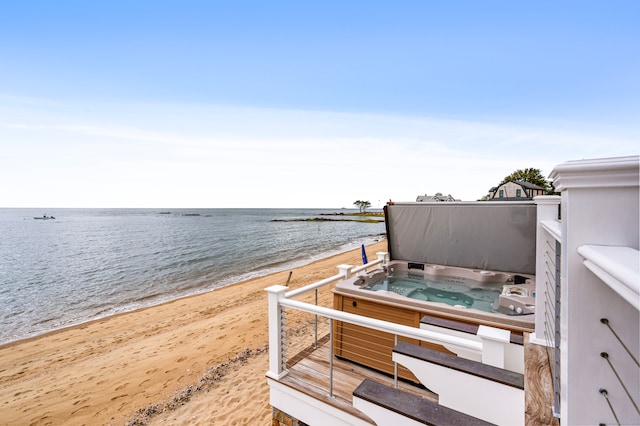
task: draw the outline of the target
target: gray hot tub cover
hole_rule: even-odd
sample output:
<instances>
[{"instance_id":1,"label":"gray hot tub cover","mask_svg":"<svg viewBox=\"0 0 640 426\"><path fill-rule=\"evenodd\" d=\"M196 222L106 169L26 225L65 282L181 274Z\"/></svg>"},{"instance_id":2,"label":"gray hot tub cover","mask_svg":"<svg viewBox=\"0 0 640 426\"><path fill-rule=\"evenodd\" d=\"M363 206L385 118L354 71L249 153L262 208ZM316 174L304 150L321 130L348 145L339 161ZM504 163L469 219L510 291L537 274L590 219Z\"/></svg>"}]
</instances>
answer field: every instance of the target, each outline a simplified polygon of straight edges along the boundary
<instances>
[{"instance_id":1,"label":"gray hot tub cover","mask_svg":"<svg viewBox=\"0 0 640 426\"><path fill-rule=\"evenodd\" d=\"M536 232L536 205L532 202L455 202L453 203L406 203L390 204L385 207L388 243L391 260L397 260L455 266L476 269L535 274Z\"/></svg>"}]
</instances>

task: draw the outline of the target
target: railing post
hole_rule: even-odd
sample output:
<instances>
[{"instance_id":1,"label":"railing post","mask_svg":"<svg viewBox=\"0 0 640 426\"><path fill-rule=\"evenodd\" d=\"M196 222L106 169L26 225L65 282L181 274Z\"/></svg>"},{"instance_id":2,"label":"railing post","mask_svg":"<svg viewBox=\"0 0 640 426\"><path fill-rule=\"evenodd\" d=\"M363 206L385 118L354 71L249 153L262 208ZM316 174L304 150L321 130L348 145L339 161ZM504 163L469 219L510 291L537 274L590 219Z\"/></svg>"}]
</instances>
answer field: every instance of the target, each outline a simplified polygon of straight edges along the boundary
<instances>
[{"instance_id":1,"label":"railing post","mask_svg":"<svg viewBox=\"0 0 640 426\"><path fill-rule=\"evenodd\" d=\"M329 327L330 325L329 341L330 345L329 354L330 359L329 360L329 397L333 399L333 371L334 349L334 342L333 327L334 321L330 319Z\"/></svg>"},{"instance_id":2,"label":"railing post","mask_svg":"<svg viewBox=\"0 0 640 426\"><path fill-rule=\"evenodd\" d=\"M486 326L480 324L477 334L477 336L481 338L483 346L482 349L482 363L494 366L500 368L504 368L505 360L505 348L510 342L510 331Z\"/></svg>"},{"instance_id":3,"label":"railing post","mask_svg":"<svg viewBox=\"0 0 640 426\"><path fill-rule=\"evenodd\" d=\"M555 294L548 294L549 290L555 288L555 277L548 277L548 271L545 264L550 261L555 261L555 256L550 260L544 254L552 250L555 255L555 240L544 228L541 223L543 221L558 221L558 207L561 201L561 197L557 196L539 196L534 198L537 208L536 214L537 218L536 235L536 283L535 306L535 329L534 333L531 337L531 341L537 344L543 345L554 344L545 337L546 320L555 318L555 306L550 306L546 301L555 301ZM547 282L550 278L553 282Z\"/></svg>"},{"instance_id":4,"label":"railing post","mask_svg":"<svg viewBox=\"0 0 640 426\"><path fill-rule=\"evenodd\" d=\"M338 269L339 269L341 275L343 275L343 278L346 279L350 278L352 274L351 269L352 271L353 266L351 265L341 264L343 265L338 265Z\"/></svg>"},{"instance_id":5,"label":"railing post","mask_svg":"<svg viewBox=\"0 0 640 426\"><path fill-rule=\"evenodd\" d=\"M398 389L398 365L397 361L394 360L394 388L397 389ZM394 349L398 344L398 336L396 333L394 336Z\"/></svg>"},{"instance_id":6,"label":"railing post","mask_svg":"<svg viewBox=\"0 0 640 426\"><path fill-rule=\"evenodd\" d=\"M283 309L279 301L285 297L285 293L288 287L280 285L275 285L264 289L268 294L268 313L269 335L269 371L266 373L268 377L279 380L287 374L283 357L283 345L286 333L282 319Z\"/></svg>"},{"instance_id":7,"label":"railing post","mask_svg":"<svg viewBox=\"0 0 640 426\"><path fill-rule=\"evenodd\" d=\"M381 261L383 265L386 263L388 253L386 252L378 252L376 253L377 257L377 260Z\"/></svg>"},{"instance_id":8,"label":"railing post","mask_svg":"<svg viewBox=\"0 0 640 426\"><path fill-rule=\"evenodd\" d=\"M316 349L318 348L318 316L316 313L314 316L314 344L313 348ZM317 307L318 303L318 290L316 287L315 292L315 304Z\"/></svg>"},{"instance_id":9,"label":"railing post","mask_svg":"<svg viewBox=\"0 0 640 426\"><path fill-rule=\"evenodd\" d=\"M621 424L640 424L640 416L631 403L621 403L626 398L613 390L622 391L621 385L600 354L614 345L613 337L608 329L602 326L600 319L605 315L612 324L620 324L619 331L627 336L622 339L638 349L640 332L640 314L636 305L629 304L587 267L579 251L584 245L639 248L639 208L640 156L632 156L567 162L555 167L549 176L562 197L561 334L560 338L561 416L563 425L608 423L615 424L603 395L597 389L608 389L608 396L615 407ZM640 389L638 370L635 363L627 361L619 371L620 377L633 378L635 390ZM618 346L615 351L625 358L624 349ZM632 268L633 263L623 262L623 267Z\"/></svg>"}]
</instances>

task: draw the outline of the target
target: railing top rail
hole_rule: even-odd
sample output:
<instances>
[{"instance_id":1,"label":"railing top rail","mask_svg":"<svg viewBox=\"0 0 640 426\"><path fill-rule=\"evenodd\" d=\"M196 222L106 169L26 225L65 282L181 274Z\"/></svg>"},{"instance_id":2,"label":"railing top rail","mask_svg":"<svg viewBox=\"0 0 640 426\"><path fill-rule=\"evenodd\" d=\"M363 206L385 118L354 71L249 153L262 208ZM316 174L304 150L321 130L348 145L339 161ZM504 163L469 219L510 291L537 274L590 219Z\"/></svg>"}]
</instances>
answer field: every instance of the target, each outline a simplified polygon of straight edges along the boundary
<instances>
[{"instance_id":1,"label":"railing top rail","mask_svg":"<svg viewBox=\"0 0 640 426\"><path fill-rule=\"evenodd\" d=\"M556 220L541 220L540 223L544 230L548 232L556 241L561 242L562 235L561 228L561 222Z\"/></svg>"},{"instance_id":2,"label":"railing top rail","mask_svg":"<svg viewBox=\"0 0 640 426\"><path fill-rule=\"evenodd\" d=\"M482 343L480 342L426 330L362 316L289 299L281 299L279 303L283 306L322 316L327 318L365 327L409 338L428 341L440 344L454 346L468 350L476 351L480 353L482 350Z\"/></svg>"},{"instance_id":3,"label":"railing top rail","mask_svg":"<svg viewBox=\"0 0 640 426\"><path fill-rule=\"evenodd\" d=\"M292 298L310 291L324 286L340 280L344 279L344 275L338 274L331 277L325 279L286 293L285 296L287 298Z\"/></svg>"},{"instance_id":4,"label":"railing top rail","mask_svg":"<svg viewBox=\"0 0 640 426\"><path fill-rule=\"evenodd\" d=\"M372 267L384 262L384 260L382 259L378 259L374 261L372 261L364 265L358 266L360 267L355 267L351 270L352 274L355 274L364 270L366 270Z\"/></svg>"},{"instance_id":5,"label":"railing top rail","mask_svg":"<svg viewBox=\"0 0 640 426\"><path fill-rule=\"evenodd\" d=\"M584 265L617 293L635 307L639 310L640 292L640 251L629 247L588 245L583 245L578 248L578 253L585 258Z\"/></svg>"},{"instance_id":6,"label":"railing top rail","mask_svg":"<svg viewBox=\"0 0 640 426\"><path fill-rule=\"evenodd\" d=\"M297 296L324 286L340 280L346 277L341 273L336 275L335 275L300 288L286 293L285 296L287 298L292 298ZM377 259L366 264L358 267L354 267L351 269L351 273L354 274L372 267L384 262L384 259Z\"/></svg>"}]
</instances>

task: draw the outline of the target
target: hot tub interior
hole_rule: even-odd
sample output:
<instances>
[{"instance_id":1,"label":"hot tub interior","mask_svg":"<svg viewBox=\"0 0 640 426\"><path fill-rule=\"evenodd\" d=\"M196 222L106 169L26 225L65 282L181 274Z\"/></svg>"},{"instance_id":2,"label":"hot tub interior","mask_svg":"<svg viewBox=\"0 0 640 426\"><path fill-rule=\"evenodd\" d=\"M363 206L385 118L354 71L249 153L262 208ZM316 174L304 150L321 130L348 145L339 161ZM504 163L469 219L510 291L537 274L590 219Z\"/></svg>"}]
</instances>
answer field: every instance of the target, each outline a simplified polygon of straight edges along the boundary
<instances>
[{"instance_id":1,"label":"hot tub interior","mask_svg":"<svg viewBox=\"0 0 640 426\"><path fill-rule=\"evenodd\" d=\"M481 270L394 260L378 268L339 282L334 289L334 309L354 314L414 327L422 328L421 320L427 316L463 326L477 326L482 325L509 330L512 336L520 336L533 330L535 285L534 277L530 275ZM444 352L450 352L445 348L437 344L394 336L386 332L369 329L365 327L337 321L334 330L334 355L392 375L395 367L391 355L397 339ZM417 380L409 371L399 367L399 377L413 381Z\"/></svg>"},{"instance_id":2,"label":"hot tub interior","mask_svg":"<svg viewBox=\"0 0 640 426\"><path fill-rule=\"evenodd\" d=\"M460 309L474 309L484 312L490 312L511 315L529 315L534 313L535 284L532 277L518 274L468 269L416 263L395 261L382 268L360 275L345 282L364 290L384 293L389 292L418 301L441 303Z\"/></svg>"}]
</instances>

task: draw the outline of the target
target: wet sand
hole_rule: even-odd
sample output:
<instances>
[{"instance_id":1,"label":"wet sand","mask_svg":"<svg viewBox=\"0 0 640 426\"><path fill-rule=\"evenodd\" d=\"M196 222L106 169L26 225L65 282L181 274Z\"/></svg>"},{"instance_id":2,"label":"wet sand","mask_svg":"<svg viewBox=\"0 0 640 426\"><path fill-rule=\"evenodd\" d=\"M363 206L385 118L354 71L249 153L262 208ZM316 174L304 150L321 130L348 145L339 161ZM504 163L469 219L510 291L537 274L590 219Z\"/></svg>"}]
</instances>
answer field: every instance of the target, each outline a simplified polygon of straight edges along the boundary
<instances>
[{"instance_id":1,"label":"wet sand","mask_svg":"<svg viewBox=\"0 0 640 426\"><path fill-rule=\"evenodd\" d=\"M263 288L288 281L289 271L283 271L198 295L68 328L0 347L0 423L12 425L107 424L182 424L271 425L271 410L265 376L268 362L267 333L267 298ZM293 270L289 287L294 289L337 274L339 264L361 265L360 249L330 257ZM375 253L388 250L384 241L367 247L368 259L375 260Z\"/></svg>"}]
</instances>

